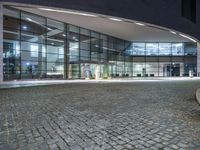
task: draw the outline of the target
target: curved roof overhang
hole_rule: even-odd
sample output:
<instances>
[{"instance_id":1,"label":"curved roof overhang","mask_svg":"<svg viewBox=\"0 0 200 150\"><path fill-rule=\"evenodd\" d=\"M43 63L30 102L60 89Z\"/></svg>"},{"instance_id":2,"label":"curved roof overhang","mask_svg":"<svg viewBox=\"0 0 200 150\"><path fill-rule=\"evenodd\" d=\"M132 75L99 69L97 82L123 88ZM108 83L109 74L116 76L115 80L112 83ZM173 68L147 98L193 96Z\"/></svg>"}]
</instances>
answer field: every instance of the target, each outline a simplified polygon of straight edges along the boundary
<instances>
[{"instance_id":1,"label":"curved roof overhang","mask_svg":"<svg viewBox=\"0 0 200 150\"><path fill-rule=\"evenodd\" d=\"M21 10L35 14L53 19L67 23L90 29L101 33L107 34L112 36L130 41L147 42L189 42L191 41L196 43L197 39L193 37L178 31L164 27L159 26L144 22L118 17L106 15L95 13L80 11L68 9L64 9L52 7L48 7L37 5L32 5L13 3L5 3L3 4L8 5L17 9Z\"/></svg>"}]
</instances>

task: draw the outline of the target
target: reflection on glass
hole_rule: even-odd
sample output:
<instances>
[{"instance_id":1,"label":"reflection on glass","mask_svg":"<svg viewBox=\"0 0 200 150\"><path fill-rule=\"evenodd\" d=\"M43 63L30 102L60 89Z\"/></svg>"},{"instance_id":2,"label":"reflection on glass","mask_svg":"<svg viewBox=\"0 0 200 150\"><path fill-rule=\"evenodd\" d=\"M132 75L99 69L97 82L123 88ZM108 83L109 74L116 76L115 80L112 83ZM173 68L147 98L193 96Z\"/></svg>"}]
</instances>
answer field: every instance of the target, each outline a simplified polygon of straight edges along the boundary
<instances>
[{"instance_id":1,"label":"reflection on glass","mask_svg":"<svg viewBox=\"0 0 200 150\"><path fill-rule=\"evenodd\" d=\"M21 13L21 40L27 41L30 42L44 43L45 37L46 28L45 23L45 18L38 16L27 13Z\"/></svg>"},{"instance_id":2,"label":"reflection on glass","mask_svg":"<svg viewBox=\"0 0 200 150\"><path fill-rule=\"evenodd\" d=\"M67 24L61 22L46 18L21 11L13 10L9 8L4 8L3 33L3 65L4 79L7 80L23 78L64 78L68 75L68 78L85 78L85 68L91 71L90 77L95 78L96 72L101 73L97 76L104 77L127 77L134 76L138 77L169 76L188 76L191 71L196 75L197 45L193 43L162 43L154 42L150 43L146 42L130 42L76 26ZM98 72L96 68L100 69Z\"/></svg>"},{"instance_id":3,"label":"reflection on glass","mask_svg":"<svg viewBox=\"0 0 200 150\"><path fill-rule=\"evenodd\" d=\"M172 43L172 55L174 55L179 56L184 55L183 46L183 44L181 43Z\"/></svg>"},{"instance_id":4,"label":"reflection on glass","mask_svg":"<svg viewBox=\"0 0 200 150\"><path fill-rule=\"evenodd\" d=\"M151 77L158 76L158 63L148 63L147 61L146 66L146 75L145 76Z\"/></svg>"},{"instance_id":5,"label":"reflection on glass","mask_svg":"<svg viewBox=\"0 0 200 150\"><path fill-rule=\"evenodd\" d=\"M132 50L131 55L145 55L145 43L133 43L132 46Z\"/></svg>"},{"instance_id":6,"label":"reflection on glass","mask_svg":"<svg viewBox=\"0 0 200 150\"><path fill-rule=\"evenodd\" d=\"M133 63L133 76L140 77L145 77L146 75L146 70L145 63Z\"/></svg>"},{"instance_id":7,"label":"reflection on glass","mask_svg":"<svg viewBox=\"0 0 200 150\"><path fill-rule=\"evenodd\" d=\"M47 33L47 77L62 78L64 78L64 62L65 64L64 57L64 50L65 38L65 34L64 30L65 28L64 23L63 23L49 19L47 19L47 26L49 29Z\"/></svg>"},{"instance_id":8,"label":"reflection on glass","mask_svg":"<svg viewBox=\"0 0 200 150\"><path fill-rule=\"evenodd\" d=\"M152 56L153 55L158 55L158 43L147 43L146 46L146 55Z\"/></svg>"},{"instance_id":9,"label":"reflection on glass","mask_svg":"<svg viewBox=\"0 0 200 150\"><path fill-rule=\"evenodd\" d=\"M159 43L159 55L165 55L163 56L167 55L170 56L171 54L171 43Z\"/></svg>"},{"instance_id":10,"label":"reflection on glass","mask_svg":"<svg viewBox=\"0 0 200 150\"><path fill-rule=\"evenodd\" d=\"M184 45L185 51L185 55L189 55L190 57L190 55L194 56L197 55L197 47L196 43L185 43Z\"/></svg>"}]
</instances>

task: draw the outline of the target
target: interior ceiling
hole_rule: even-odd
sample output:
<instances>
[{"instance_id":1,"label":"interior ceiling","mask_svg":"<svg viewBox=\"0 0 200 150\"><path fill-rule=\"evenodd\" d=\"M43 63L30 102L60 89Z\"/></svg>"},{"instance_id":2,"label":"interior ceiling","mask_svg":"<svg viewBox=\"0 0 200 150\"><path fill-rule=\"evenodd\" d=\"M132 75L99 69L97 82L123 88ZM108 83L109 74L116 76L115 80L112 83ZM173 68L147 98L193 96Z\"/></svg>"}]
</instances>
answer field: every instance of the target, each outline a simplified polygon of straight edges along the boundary
<instances>
[{"instance_id":1,"label":"interior ceiling","mask_svg":"<svg viewBox=\"0 0 200 150\"><path fill-rule=\"evenodd\" d=\"M97 32L103 33L109 35L122 39L130 41L135 41L142 42L146 41L147 42L187 42L191 41L187 39L180 36L176 34L173 34L168 31L163 30L146 26L140 26L134 23L127 22L121 21L114 21L109 19L105 17L94 17L84 16L72 14L57 12L52 12L44 10L39 10L38 8L30 7L15 7L15 8L32 13L47 17L53 19L54 19L67 23L85 28L93 30Z\"/></svg>"}]
</instances>

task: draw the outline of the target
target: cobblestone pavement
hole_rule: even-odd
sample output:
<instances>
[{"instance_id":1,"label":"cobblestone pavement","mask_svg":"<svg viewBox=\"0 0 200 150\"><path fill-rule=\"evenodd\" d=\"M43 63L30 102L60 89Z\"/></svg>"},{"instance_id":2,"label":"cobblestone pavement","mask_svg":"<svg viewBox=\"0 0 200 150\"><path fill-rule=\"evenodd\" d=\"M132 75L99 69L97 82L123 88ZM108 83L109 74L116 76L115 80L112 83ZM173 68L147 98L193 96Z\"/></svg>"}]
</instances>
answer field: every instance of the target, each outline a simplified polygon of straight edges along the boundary
<instances>
[{"instance_id":1,"label":"cobblestone pavement","mask_svg":"<svg viewBox=\"0 0 200 150\"><path fill-rule=\"evenodd\" d=\"M77 150L81 149L90 150L101 150L105 149L118 150L122 149L133 150L191 150L200 150L200 107L195 100L195 89L200 86L200 81L162 81L158 82L112 83L72 83L61 85L54 85L34 87L28 87L12 89L0 89L0 150L27 150L31 149L36 150L50 149L57 150Z\"/></svg>"}]
</instances>

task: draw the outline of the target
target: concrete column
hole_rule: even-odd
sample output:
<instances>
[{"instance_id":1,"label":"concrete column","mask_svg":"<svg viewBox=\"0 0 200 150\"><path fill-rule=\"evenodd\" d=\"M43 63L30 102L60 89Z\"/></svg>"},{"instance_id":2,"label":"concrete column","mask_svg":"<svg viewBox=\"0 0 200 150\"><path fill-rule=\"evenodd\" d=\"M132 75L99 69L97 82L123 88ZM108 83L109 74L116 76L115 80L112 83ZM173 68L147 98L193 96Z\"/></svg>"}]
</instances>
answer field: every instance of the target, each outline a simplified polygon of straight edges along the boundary
<instances>
[{"instance_id":1,"label":"concrete column","mask_svg":"<svg viewBox=\"0 0 200 150\"><path fill-rule=\"evenodd\" d=\"M180 77L182 77L184 73L184 63L180 63Z\"/></svg>"},{"instance_id":2,"label":"concrete column","mask_svg":"<svg viewBox=\"0 0 200 150\"><path fill-rule=\"evenodd\" d=\"M200 78L200 42L197 42L197 76L199 76Z\"/></svg>"},{"instance_id":3,"label":"concrete column","mask_svg":"<svg viewBox=\"0 0 200 150\"><path fill-rule=\"evenodd\" d=\"M0 83L3 82L3 6L1 2L0 5Z\"/></svg>"}]
</instances>

